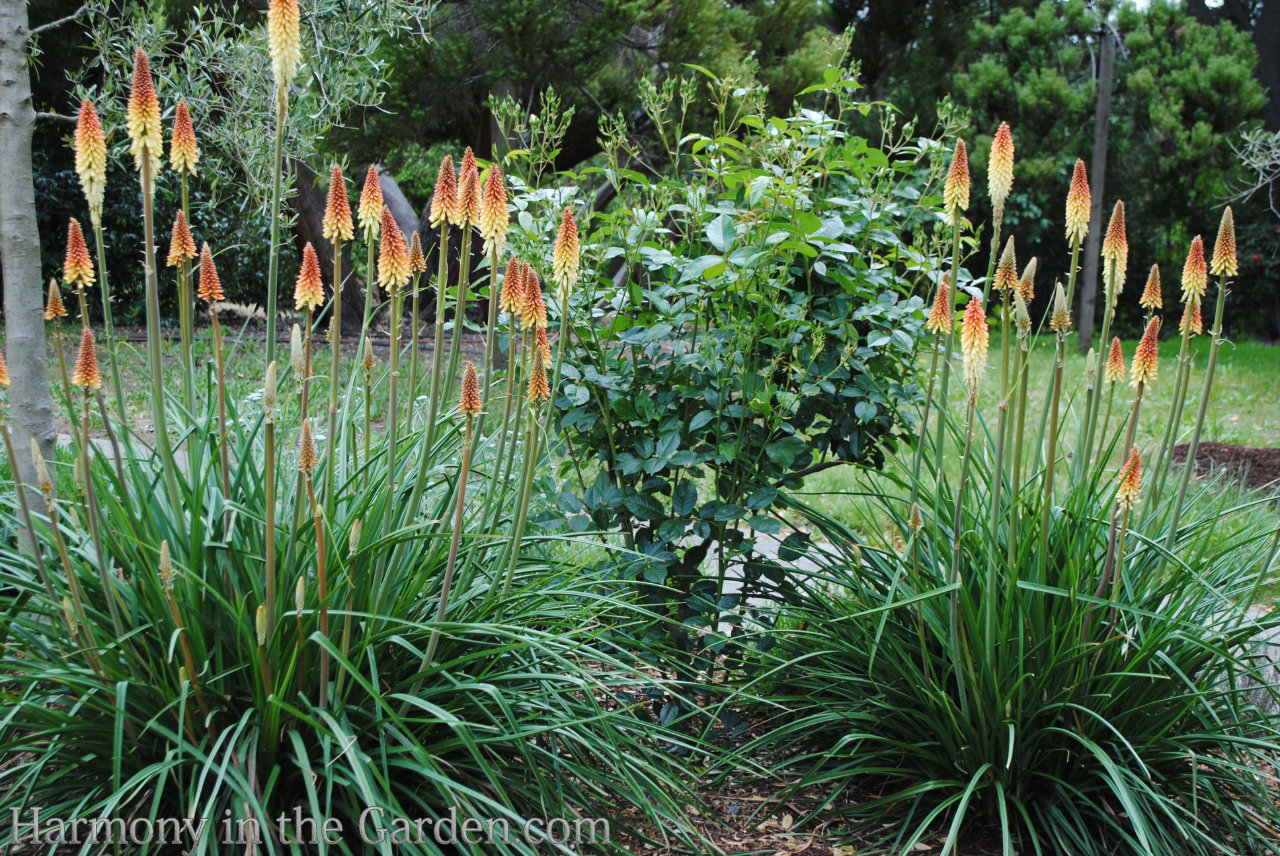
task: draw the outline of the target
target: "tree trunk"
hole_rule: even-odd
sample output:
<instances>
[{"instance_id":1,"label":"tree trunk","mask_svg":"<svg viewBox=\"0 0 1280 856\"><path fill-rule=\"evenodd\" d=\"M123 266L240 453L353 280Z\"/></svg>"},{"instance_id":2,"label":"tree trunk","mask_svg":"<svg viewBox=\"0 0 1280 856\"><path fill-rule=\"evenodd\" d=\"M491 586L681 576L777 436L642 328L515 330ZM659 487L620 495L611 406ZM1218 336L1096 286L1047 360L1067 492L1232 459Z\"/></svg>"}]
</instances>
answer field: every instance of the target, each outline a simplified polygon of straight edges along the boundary
<instances>
[{"instance_id":1,"label":"tree trunk","mask_svg":"<svg viewBox=\"0 0 1280 856\"><path fill-rule=\"evenodd\" d=\"M1104 26L1099 85L1095 115L1094 137L1090 171L1091 181L1091 203L1089 232L1084 249L1085 258L1081 284L1080 310L1078 314L1078 349L1083 354L1091 347L1096 308L1099 251L1102 237L1102 223L1108 143L1109 119L1113 84L1116 47L1114 36Z\"/></svg>"},{"instance_id":2,"label":"tree trunk","mask_svg":"<svg viewBox=\"0 0 1280 856\"><path fill-rule=\"evenodd\" d=\"M5 348L11 378L10 397L17 474L26 485L36 484L29 450L29 438L35 437L46 457L53 455L53 410L46 364L39 235L37 227L31 156L35 115L31 94L27 51L28 27L26 0L0 0L0 261L4 280ZM35 508L43 508L39 493L29 489L29 500Z\"/></svg>"}]
</instances>

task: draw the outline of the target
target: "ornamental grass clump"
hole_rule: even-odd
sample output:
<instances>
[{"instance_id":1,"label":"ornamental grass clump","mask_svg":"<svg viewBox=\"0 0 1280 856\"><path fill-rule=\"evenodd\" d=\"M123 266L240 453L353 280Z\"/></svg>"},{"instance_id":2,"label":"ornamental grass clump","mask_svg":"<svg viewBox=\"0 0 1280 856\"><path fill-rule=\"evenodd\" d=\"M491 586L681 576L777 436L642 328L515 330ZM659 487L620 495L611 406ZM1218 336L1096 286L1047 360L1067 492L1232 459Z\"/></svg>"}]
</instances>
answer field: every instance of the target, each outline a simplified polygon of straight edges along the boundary
<instances>
[{"instance_id":1,"label":"ornamental grass clump","mask_svg":"<svg viewBox=\"0 0 1280 856\"><path fill-rule=\"evenodd\" d=\"M333 278L326 284L315 245L306 244L296 264L290 360L274 359L275 307L279 216L273 216L265 356L259 391L240 397L227 390L216 236L191 236L201 211L175 211L168 256L187 295L208 309L214 346L211 360L163 370L155 254L143 255L154 434L137 431L123 407L105 407L95 333L89 326L85 287L99 281L78 222L70 221L65 276L81 295L81 344L65 380L75 465L33 456L41 507L30 506L24 485L6 483L0 505L0 530L26 533L35 547L0 550L0 605L5 611L0 753L25 761L0 767L0 813L98 819L202 818L255 823L254 852L296 852L293 808L343 824L332 852L363 853L361 813L436 821L451 811L523 829L525 818L607 817L616 830L631 824L618 805L634 806L656 829L676 826L691 796L668 748L689 748L685 739L636 715L646 692L668 693L600 640L606 624L637 620L582 573L565 573L529 523L546 460L541 423L551 404L546 308L534 268L509 255L505 190L497 163L488 166L483 197L477 163L470 151L435 248L405 237L382 202L376 169L369 169L357 211L370 267L389 305L392 329L386 363L374 353L369 300L356 364L340 354L340 249L357 236L342 171L333 166L322 235L335 246ZM484 378L468 359L452 403L444 404L442 319L452 311L456 352L473 265L447 252L450 225L481 231L491 264L491 294L510 293L526 323L504 318L485 328L487 354L506 348L505 368L487 360ZM435 251L439 257L437 322L427 422L398 399L417 400L417 376L401 384L400 305ZM138 51L126 123L140 180L145 244L154 246L154 179L161 162L159 106L146 56ZM273 0L267 17L278 133L286 120L291 88L300 86L299 5ZM92 223L101 204L101 122L86 101L76 154ZM429 837L394 841L397 853L571 853L565 844L521 839L456 848ZM313 412L318 316L331 306L328 414ZM189 176L199 160L189 116L179 103L168 163ZM181 845L197 855L225 852L225 842L211 833ZM67 312L55 283L45 315L56 330ZM0 828L0 849L23 847L21 826ZM576 259L561 248L556 276L574 276ZM282 134L277 133L274 213L278 213ZM0 399L0 434L10 461L14 452ZM101 450L94 429L130 442ZM548 240L527 246L537 259L555 254ZM0 388L10 381L0 355Z\"/></svg>"},{"instance_id":2,"label":"ornamental grass clump","mask_svg":"<svg viewBox=\"0 0 1280 856\"><path fill-rule=\"evenodd\" d=\"M941 846L943 854L966 852L977 839L1006 854L1248 854L1277 852L1280 697L1262 642L1280 629L1280 616L1258 608L1258 588L1274 578L1280 531L1245 531L1230 539L1212 536L1221 518L1270 500L1257 496L1233 505L1210 484L1191 484L1191 466L1172 466L1172 439L1190 429L1189 462L1202 433L1222 330L1224 296L1235 271L1232 212L1224 212L1213 264L1218 290L1207 363L1197 369L1187 351L1200 301L1210 296L1202 240L1193 240L1183 280L1182 346L1176 372L1160 372L1157 337L1175 318L1164 316L1156 268L1138 302L1149 318L1128 367L1120 340L1104 332L1081 379L1065 378L1063 364L1079 247L1088 225L1088 187L1078 161L1067 204L1071 265L1044 318L1054 345L1054 367L1043 395L1034 396L1023 368L1034 322L1020 290L1013 300L1015 330L1000 346L1019 350L997 411L974 404L987 362L985 306L973 288L960 333L965 396L933 401L939 440L920 430L914 466L887 471L866 494L886 525L860 533L793 496L792 502L826 538L806 556L817 568L792 607L781 607L775 621L794 630L778 644L774 668L746 687L786 713L779 729L740 750L743 756L775 751L776 772L796 777L797 788L820 787L826 801L810 820L887 836L891 853ZM1103 250L1107 320L1120 300L1127 257L1122 205L1117 202ZM952 355L936 345L950 331L945 278L927 320L941 361ZM1163 441L1146 443L1136 428L1140 415L1166 423ZM1147 389L1167 383L1170 410L1151 415ZM1190 377L1200 383L1199 407L1190 423L1182 417ZM1011 280L1004 260L995 280L1003 301ZM952 226L954 196L937 215ZM1004 417L1040 407L1040 420Z\"/></svg>"}]
</instances>

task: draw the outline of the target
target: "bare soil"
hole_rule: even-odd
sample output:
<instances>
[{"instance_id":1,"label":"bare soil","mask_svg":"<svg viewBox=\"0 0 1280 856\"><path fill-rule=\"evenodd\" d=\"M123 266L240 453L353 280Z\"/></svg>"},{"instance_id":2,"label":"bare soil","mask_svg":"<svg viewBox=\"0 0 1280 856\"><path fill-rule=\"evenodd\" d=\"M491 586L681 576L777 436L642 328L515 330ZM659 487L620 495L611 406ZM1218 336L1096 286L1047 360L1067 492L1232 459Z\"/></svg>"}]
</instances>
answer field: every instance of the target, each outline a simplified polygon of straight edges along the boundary
<instances>
[{"instance_id":1,"label":"bare soil","mask_svg":"<svg viewBox=\"0 0 1280 856\"><path fill-rule=\"evenodd\" d=\"M1259 448L1210 442L1203 442L1198 445L1194 472L1198 475L1226 474L1230 479L1241 481L1246 488L1280 488L1280 448ZM1178 463L1185 462L1188 449L1187 445L1178 445L1173 452L1173 462Z\"/></svg>"}]
</instances>

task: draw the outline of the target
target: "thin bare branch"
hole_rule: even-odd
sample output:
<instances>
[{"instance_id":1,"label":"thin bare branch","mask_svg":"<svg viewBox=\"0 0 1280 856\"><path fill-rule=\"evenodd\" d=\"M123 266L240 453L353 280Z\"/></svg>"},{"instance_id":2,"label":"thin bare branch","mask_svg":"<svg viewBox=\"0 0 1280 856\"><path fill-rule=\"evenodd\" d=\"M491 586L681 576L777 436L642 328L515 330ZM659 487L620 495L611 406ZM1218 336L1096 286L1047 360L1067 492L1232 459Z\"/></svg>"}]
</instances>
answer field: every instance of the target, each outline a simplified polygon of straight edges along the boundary
<instances>
[{"instance_id":1,"label":"thin bare branch","mask_svg":"<svg viewBox=\"0 0 1280 856\"><path fill-rule=\"evenodd\" d=\"M70 22L77 19L88 10L89 4L85 2L73 13L64 17L33 28L28 34L28 38Z\"/></svg>"},{"instance_id":2,"label":"thin bare branch","mask_svg":"<svg viewBox=\"0 0 1280 856\"><path fill-rule=\"evenodd\" d=\"M36 112L36 120L53 121L61 123L74 125L77 121L75 116L49 112Z\"/></svg>"}]
</instances>

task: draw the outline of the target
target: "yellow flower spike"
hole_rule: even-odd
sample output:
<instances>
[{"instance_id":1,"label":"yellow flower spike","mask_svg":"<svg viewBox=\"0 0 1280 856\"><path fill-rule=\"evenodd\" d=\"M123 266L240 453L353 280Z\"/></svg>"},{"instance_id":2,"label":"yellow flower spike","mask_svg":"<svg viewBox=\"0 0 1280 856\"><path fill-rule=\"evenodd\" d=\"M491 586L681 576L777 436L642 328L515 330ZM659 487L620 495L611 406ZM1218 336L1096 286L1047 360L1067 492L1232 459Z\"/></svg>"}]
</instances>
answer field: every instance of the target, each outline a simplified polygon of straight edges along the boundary
<instances>
[{"instance_id":1,"label":"yellow flower spike","mask_svg":"<svg viewBox=\"0 0 1280 856\"><path fill-rule=\"evenodd\" d=\"M1147 282L1139 301L1141 307L1151 310L1163 309L1162 290L1158 265L1154 263L1151 268Z\"/></svg>"},{"instance_id":2,"label":"yellow flower spike","mask_svg":"<svg viewBox=\"0 0 1280 856\"><path fill-rule=\"evenodd\" d=\"M389 209L383 206L381 218L381 239L379 256L377 262L377 281L379 286L394 294L411 279L412 275L409 259L409 249L404 236Z\"/></svg>"},{"instance_id":3,"label":"yellow flower spike","mask_svg":"<svg viewBox=\"0 0 1280 856\"><path fill-rule=\"evenodd\" d=\"M981 379L987 367L989 340L989 330L982 302L978 297L972 296L965 310L961 330L961 346L965 379L971 402L975 401Z\"/></svg>"},{"instance_id":4,"label":"yellow flower spike","mask_svg":"<svg viewBox=\"0 0 1280 856\"><path fill-rule=\"evenodd\" d=\"M533 364L527 388L527 400L531 403L548 400L550 396L550 390L546 370L546 359L541 348L533 348L532 359Z\"/></svg>"},{"instance_id":5,"label":"yellow flower spike","mask_svg":"<svg viewBox=\"0 0 1280 856\"><path fill-rule=\"evenodd\" d=\"M513 320L517 319L524 299L523 294L522 263L514 255L509 261L500 291L499 300L499 311L511 314Z\"/></svg>"},{"instance_id":6,"label":"yellow flower spike","mask_svg":"<svg viewBox=\"0 0 1280 856\"><path fill-rule=\"evenodd\" d=\"M278 388L277 376L278 374L277 363L273 361L267 366L264 382L264 388L262 400L267 422L272 422L274 410L277 402Z\"/></svg>"},{"instance_id":7,"label":"yellow flower spike","mask_svg":"<svg viewBox=\"0 0 1280 856\"><path fill-rule=\"evenodd\" d=\"M141 170L144 159L149 159L152 177L159 171L162 147L160 107L156 94L148 59L140 47L136 52L131 91L128 101L126 116L126 129L131 141L131 151L137 169Z\"/></svg>"},{"instance_id":8,"label":"yellow flower spike","mask_svg":"<svg viewBox=\"0 0 1280 856\"><path fill-rule=\"evenodd\" d=\"M1138 499L1142 485L1141 464L1141 457L1138 447L1134 446L1120 472L1120 484L1117 494L1117 503L1125 512L1130 511Z\"/></svg>"},{"instance_id":9,"label":"yellow flower spike","mask_svg":"<svg viewBox=\"0 0 1280 856\"><path fill-rule=\"evenodd\" d=\"M474 363L469 360L465 363L459 406L459 412L466 417L476 417L481 411L482 404L479 389L478 377Z\"/></svg>"},{"instance_id":10,"label":"yellow flower spike","mask_svg":"<svg viewBox=\"0 0 1280 856\"><path fill-rule=\"evenodd\" d=\"M92 330L86 326L82 333L80 349L75 368L71 378L71 383L76 386L98 389L101 387L101 379Z\"/></svg>"},{"instance_id":11,"label":"yellow flower spike","mask_svg":"<svg viewBox=\"0 0 1280 856\"><path fill-rule=\"evenodd\" d=\"M1118 294L1122 292L1126 270L1129 250L1124 215L1124 205L1122 200L1117 200L1102 243L1101 253L1104 263L1104 276L1109 288L1114 286L1114 293L1109 296L1113 302Z\"/></svg>"},{"instance_id":12,"label":"yellow flower spike","mask_svg":"<svg viewBox=\"0 0 1280 856\"><path fill-rule=\"evenodd\" d=\"M170 243L166 263L167 267L174 267L196 256L196 248L188 226L187 220L183 211L179 209L176 214L172 229Z\"/></svg>"},{"instance_id":13,"label":"yellow flower spike","mask_svg":"<svg viewBox=\"0 0 1280 856\"><path fill-rule=\"evenodd\" d=\"M532 325L535 329L547 327L547 310L540 281L536 273L528 263L524 263L522 270L522 280L524 300L520 313L522 323L527 326Z\"/></svg>"},{"instance_id":14,"label":"yellow flower spike","mask_svg":"<svg viewBox=\"0 0 1280 856\"><path fill-rule=\"evenodd\" d=\"M74 217L69 222L66 251L64 262L64 282L70 286L91 286L95 281L94 267L89 255L80 224Z\"/></svg>"},{"instance_id":15,"label":"yellow flower spike","mask_svg":"<svg viewBox=\"0 0 1280 856\"><path fill-rule=\"evenodd\" d=\"M961 212L968 208L969 202L970 178L966 145L962 139L957 139L956 145L944 186L944 208L948 224L954 225Z\"/></svg>"},{"instance_id":16,"label":"yellow flower spike","mask_svg":"<svg viewBox=\"0 0 1280 856\"><path fill-rule=\"evenodd\" d=\"M1010 235L1006 243L995 273L993 288L997 290L1017 290L1019 282L1016 267L1016 258L1014 237Z\"/></svg>"},{"instance_id":17,"label":"yellow flower spike","mask_svg":"<svg viewBox=\"0 0 1280 856\"><path fill-rule=\"evenodd\" d=\"M53 321L57 319L68 317L68 313L63 303L56 279L51 279L49 285L47 303L43 318L47 321Z\"/></svg>"},{"instance_id":18,"label":"yellow flower spike","mask_svg":"<svg viewBox=\"0 0 1280 856\"><path fill-rule=\"evenodd\" d=\"M950 292L950 280L948 274L943 273L926 324L926 329L938 335L951 329L953 304Z\"/></svg>"},{"instance_id":19,"label":"yellow flower spike","mask_svg":"<svg viewBox=\"0 0 1280 856\"><path fill-rule=\"evenodd\" d=\"M485 253L497 256L505 249L509 225L508 200L504 179L499 165L495 162L489 169L485 179L479 210L479 231L485 242Z\"/></svg>"},{"instance_id":20,"label":"yellow flower spike","mask_svg":"<svg viewBox=\"0 0 1280 856\"><path fill-rule=\"evenodd\" d=\"M10 376L7 367L2 351L0 351L0 386L6 387L10 386L11 382Z\"/></svg>"},{"instance_id":21,"label":"yellow flower spike","mask_svg":"<svg viewBox=\"0 0 1280 856\"><path fill-rule=\"evenodd\" d=\"M1233 213L1231 207L1227 206L1223 212L1210 267L1212 274L1220 276L1237 276L1238 270Z\"/></svg>"},{"instance_id":22,"label":"yellow flower spike","mask_svg":"<svg viewBox=\"0 0 1280 856\"><path fill-rule=\"evenodd\" d=\"M998 223L1002 218L1005 204L1011 191L1014 175L1014 153L1015 149L1010 127L1007 123L1001 123L993 140L988 162L988 183L989 191L993 204L994 218Z\"/></svg>"},{"instance_id":23,"label":"yellow flower spike","mask_svg":"<svg viewBox=\"0 0 1280 856\"><path fill-rule=\"evenodd\" d=\"M1149 383L1155 380L1158 374L1158 347L1157 336L1160 324L1159 317L1153 317L1148 324L1134 354L1131 369L1131 385L1136 387L1140 383Z\"/></svg>"},{"instance_id":24,"label":"yellow flower spike","mask_svg":"<svg viewBox=\"0 0 1280 856\"><path fill-rule=\"evenodd\" d=\"M571 209L566 206L562 212L562 222L553 245L553 280L560 289L562 295L567 293L579 282L580 246L578 228Z\"/></svg>"},{"instance_id":25,"label":"yellow flower spike","mask_svg":"<svg viewBox=\"0 0 1280 856\"><path fill-rule=\"evenodd\" d=\"M278 93L285 97L296 76L297 68L301 61L300 34L300 12L297 0L271 0L267 14L267 28L269 52L273 76Z\"/></svg>"},{"instance_id":26,"label":"yellow flower spike","mask_svg":"<svg viewBox=\"0 0 1280 856\"><path fill-rule=\"evenodd\" d=\"M177 573L172 562L169 544L167 540L162 540L159 550L158 574L165 591L172 591Z\"/></svg>"},{"instance_id":27,"label":"yellow flower spike","mask_svg":"<svg viewBox=\"0 0 1280 856\"><path fill-rule=\"evenodd\" d=\"M1185 303L1192 297L1199 299L1203 297L1207 289L1207 269L1204 254L1203 242L1201 236L1197 235L1192 241L1184 266L1182 277L1182 299Z\"/></svg>"},{"instance_id":28,"label":"yellow flower spike","mask_svg":"<svg viewBox=\"0 0 1280 856\"><path fill-rule=\"evenodd\" d=\"M384 203L376 165L371 164L367 170L365 182L358 202L357 215L360 225L368 240L378 237Z\"/></svg>"},{"instance_id":29,"label":"yellow flower spike","mask_svg":"<svg viewBox=\"0 0 1280 856\"><path fill-rule=\"evenodd\" d=\"M1064 334L1071 326L1070 312L1061 282L1057 282L1055 286L1053 310L1050 321L1050 329L1055 332Z\"/></svg>"},{"instance_id":30,"label":"yellow flower spike","mask_svg":"<svg viewBox=\"0 0 1280 856\"><path fill-rule=\"evenodd\" d=\"M295 306L298 311L315 310L324 302L324 289L317 254L309 241L304 247L302 264L296 281L294 294Z\"/></svg>"},{"instance_id":31,"label":"yellow flower spike","mask_svg":"<svg viewBox=\"0 0 1280 856\"><path fill-rule=\"evenodd\" d=\"M410 239L409 256L408 263L411 270L416 273L421 273L427 271L427 262L422 248L420 236L418 231L414 230Z\"/></svg>"},{"instance_id":32,"label":"yellow flower spike","mask_svg":"<svg viewBox=\"0 0 1280 856\"><path fill-rule=\"evenodd\" d=\"M96 223L100 221L106 181L106 156L105 135L92 101L86 98L81 102L74 135L75 168L91 214L91 221Z\"/></svg>"},{"instance_id":33,"label":"yellow flower spike","mask_svg":"<svg viewBox=\"0 0 1280 856\"><path fill-rule=\"evenodd\" d=\"M445 154L441 162L429 210L429 222L432 227L437 229L444 225L457 225L461 222L458 207L457 179L454 169L452 155Z\"/></svg>"},{"instance_id":34,"label":"yellow flower spike","mask_svg":"<svg viewBox=\"0 0 1280 856\"><path fill-rule=\"evenodd\" d=\"M267 613L264 605L258 605L255 615L255 628L258 648L265 647L267 640Z\"/></svg>"},{"instance_id":35,"label":"yellow flower spike","mask_svg":"<svg viewBox=\"0 0 1280 856\"><path fill-rule=\"evenodd\" d=\"M1179 332L1185 333L1189 330L1191 335L1199 335L1203 333L1203 325L1200 298L1194 298L1184 303L1184 309L1179 326Z\"/></svg>"},{"instance_id":36,"label":"yellow flower spike","mask_svg":"<svg viewBox=\"0 0 1280 856\"><path fill-rule=\"evenodd\" d=\"M308 474L313 469L316 461L316 452L309 418L302 423L299 457L299 470Z\"/></svg>"},{"instance_id":37,"label":"yellow flower spike","mask_svg":"<svg viewBox=\"0 0 1280 856\"><path fill-rule=\"evenodd\" d=\"M189 112L185 99L180 99L176 106L170 145L170 160L172 168L178 172L186 172L190 175L196 175L196 165L199 159L199 149Z\"/></svg>"},{"instance_id":38,"label":"yellow flower spike","mask_svg":"<svg viewBox=\"0 0 1280 856\"><path fill-rule=\"evenodd\" d=\"M1125 372L1125 363L1121 341L1118 337L1114 337L1111 343L1103 379L1108 383L1116 383L1123 379Z\"/></svg>"},{"instance_id":39,"label":"yellow flower spike","mask_svg":"<svg viewBox=\"0 0 1280 856\"><path fill-rule=\"evenodd\" d=\"M1073 248L1077 248L1088 233L1091 202L1091 195L1085 166L1082 160L1076 159L1073 176L1066 203L1066 239Z\"/></svg>"},{"instance_id":40,"label":"yellow flower spike","mask_svg":"<svg viewBox=\"0 0 1280 856\"><path fill-rule=\"evenodd\" d=\"M322 235L331 242L342 241L352 241L354 237L354 230L351 211L343 174L339 165L334 163L331 168L330 183L327 196L325 212L322 223Z\"/></svg>"},{"instance_id":41,"label":"yellow flower spike","mask_svg":"<svg viewBox=\"0 0 1280 856\"><path fill-rule=\"evenodd\" d=\"M1027 304L1020 292L1015 291L1013 295L1015 321L1018 339L1024 342L1024 348L1032 329L1032 324Z\"/></svg>"},{"instance_id":42,"label":"yellow flower spike","mask_svg":"<svg viewBox=\"0 0 1280 856\"><path fill-rule=\"evenodd\" d=\"M1028 304L1034 299L1034 281L1037 271L1037 258L1033 256L1026 266L1017 284L1017 291Z\"/></svg>"},{"instance_id":43,"label":"yellow flower spike","mask_svg":"<svg viewBox=\"0 0 1280 856\"><path fill-rule=\"evenodd\" d=\"M473 150L468 146L464 153L458 179L457 201L458 225L465 227L479 226L480 208L481 190L478 170Z\"/></svg>"},{"instance_id":44,"label":"yellow flower spike","mask_svg":"<svg viewBox=\"0 0 1280 856\"><path fill-rule=\"evenodd\" d=\"M226 300L224 294L209 245L206 241L202 246L200 257L198 296L207 303Z\"/></svg>"}]
</instances>

